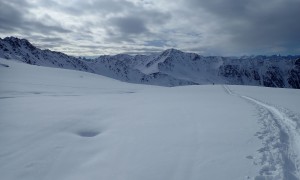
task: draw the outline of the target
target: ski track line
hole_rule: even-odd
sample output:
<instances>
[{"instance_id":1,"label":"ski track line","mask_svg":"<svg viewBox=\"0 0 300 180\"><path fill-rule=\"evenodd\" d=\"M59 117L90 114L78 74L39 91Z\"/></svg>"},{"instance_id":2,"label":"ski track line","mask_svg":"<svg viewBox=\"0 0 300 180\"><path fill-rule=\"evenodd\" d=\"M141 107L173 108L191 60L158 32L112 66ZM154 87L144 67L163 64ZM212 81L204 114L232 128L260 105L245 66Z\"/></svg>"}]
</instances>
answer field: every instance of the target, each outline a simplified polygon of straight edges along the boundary
<instances>
[{"instance_id":1,"label":"ski track line","mask_svg":"<svg viewBox=\"0 0 300 180\"><path fill-rule=\"evenodd\" d=\"M259 162L254 162L254 164L258 164L262 165L259 175L254 179L286 179L291 180L296 179L300 179L300 133L299 126L300 128L299 116L287 109L277 107L248 96L238 94L230 90L228 86L223 86L226 93L230 95L239 97L247 101L256 106L258 110L259 122L262 126L262 131L255 133L257 137L262 140L263 148L259 149L258 151L261 157Z\"/></svg>"}]
</instances>

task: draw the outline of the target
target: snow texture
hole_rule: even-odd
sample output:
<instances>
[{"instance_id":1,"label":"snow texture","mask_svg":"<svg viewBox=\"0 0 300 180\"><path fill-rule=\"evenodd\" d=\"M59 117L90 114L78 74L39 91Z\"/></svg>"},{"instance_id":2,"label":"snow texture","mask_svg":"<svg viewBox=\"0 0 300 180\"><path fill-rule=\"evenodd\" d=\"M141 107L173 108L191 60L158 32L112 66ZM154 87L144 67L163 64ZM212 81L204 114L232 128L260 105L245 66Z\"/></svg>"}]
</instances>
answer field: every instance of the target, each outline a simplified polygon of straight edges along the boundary
<instances>
[{"instance_id":1,"label":"snow texture","mask_svg":"<svg viewBox=\"0 0 300 180\"><path fill-rule=\"evenodd\" d=\"M90 73L85 72L29 65L13 60L0 59L0 169L1 179L10 180L20 179L24 180L39 179L49 180L56 179L66 180L99 179L121 180L212 179L299 179L299 120L300 90L237 86L204 85L200 86L163 87L127 83Z\"/></svg>"}]
</instances>

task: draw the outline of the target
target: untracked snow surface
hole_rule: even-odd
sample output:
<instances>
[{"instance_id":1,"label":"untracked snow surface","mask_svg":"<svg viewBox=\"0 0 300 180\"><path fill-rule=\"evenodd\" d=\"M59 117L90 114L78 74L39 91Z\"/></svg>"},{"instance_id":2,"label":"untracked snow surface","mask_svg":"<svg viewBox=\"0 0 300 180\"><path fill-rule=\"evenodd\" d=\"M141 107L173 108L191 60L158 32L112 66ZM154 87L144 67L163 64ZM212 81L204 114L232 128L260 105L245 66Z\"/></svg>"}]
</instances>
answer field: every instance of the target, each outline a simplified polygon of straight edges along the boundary
<instances>
[{"instance_id":1,"label":"untracked snow surface","mask_svg":"<svg viewBox=\"0 0 300 180\"><path fill-rule=\"evenodd\" d=\"M60 180L157 180L229 179L299 179L299 162L300 145L299 132L300 94L299 90L233 86L190 86L169 88L125 83L101 76L84 72L34 66L12 61L0 60L0 179L7 180L19 179Z\"/></svg>"}]
</instances>

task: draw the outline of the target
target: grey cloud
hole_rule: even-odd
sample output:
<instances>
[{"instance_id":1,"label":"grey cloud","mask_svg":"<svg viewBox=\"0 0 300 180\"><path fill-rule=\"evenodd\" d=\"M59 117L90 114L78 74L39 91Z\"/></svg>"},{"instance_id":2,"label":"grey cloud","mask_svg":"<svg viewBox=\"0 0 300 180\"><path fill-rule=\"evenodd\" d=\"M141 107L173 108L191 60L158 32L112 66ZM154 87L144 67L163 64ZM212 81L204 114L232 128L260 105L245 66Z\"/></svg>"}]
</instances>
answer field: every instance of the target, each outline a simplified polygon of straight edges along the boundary
<instances>
[{"instance_id":1,"label":"grey cloud","mask_svg":"<svg viewBox=\"0 0 300 180\"><path fill-rule=\"evenodd\" d=\"M39 32L47 34L55 32L62 33L69 33L73 31L66 29L65 29L58 25L57 26L44 24L40 22L35 21L31 22L26 20L24 22L23 28L28 29L26 30L31 30L35 29L36 32Z\"/></svg>"},{"instance_id":2,"label":"grey cloud","mask_svg":"<svg viewBox=\"0 0 300 180\"><path fill-rule=\"evenodd\" d=\"M238 18L247 14L248 8L252 1L248 0L225 0L227 1L221 0L211 0L207 1L203 0L188 0L187 2L189 6L189 8L193 9L204 10L209 12L215 15L217 15L221 17L225 17L229 18L233 17L234 18Z\"/></svg>"},{"instance_id":3,"label":"grey cloud","mask_svg":"<svg viewBox=\"0 0 300 180\"><path fill-rule=\"evenodd\" d=\"M169 21L172 17L172 15L170 13L162 12L155 10L149 10L147 11L142 11L134 13L134 15L138 14L140 18L141 18L145 21L151 25L160 26L158 25L162 26L165 23Z\"/></svg>"},{"instance_id":4,"label":"grey cloud","mask_svg":"<svg viewBox=\"0 0 300 180\"><path fill-rule=\"evenodd\" d=\"M9 3L5 1L0 1L0 30L5 31L11 31L16 29L17 25L22 23L23 21L23 19L22 12L17 9L15 4ZM26 9L25 12L26 14Z\"/></svg>"},{"instance_id":5,"label":"grey cloud","mask_svg":"<svg viewBox=\"0 0 300 180\"><path fill-rule=\"evenodd\" d=\"M45 42L62 42L65 41L61 38L57 37L42 37L41 36L40 41Z\"/></svg>"},{"instance_id":6,"label":"grey cloud","mask_svg":"<svg viewBox=\"0 0 300 180\"><path fill-rule=\"evenodd\" d=\"M0 1L0 31L3 32L12 32L10 33L17 32L27 34L33 32L37 32L47 34L51 34L55 32L63 33L67 33L72 31L65 29L58 25L57 26L53 25L47 25L40 21L25 18L25 16L31 13L27 10L33 7L26 1L15 1L4 0ZM49 18L51 17L46 17Z\"/></svg>"},{"instance_id":7,"label":"grey cloud","mask_svg":"<svg viewBox=\"0 0 300 180\"><path fill-rule=\"evenodd\" d=\"M280 0L274 1L269 0L265 1L257 0L248 0L244 1L236 0L230 0L226 1L218 0L212 0L208 1L200 0L189 0L189 7L203 10L211 15L209 20L217 23L219 27L215 29L215 33L221 35L229 35L231 38L226 46L230 47L236 51L245 51L253 53L260 51L259 53L264 53L276 47L284 47L289 48L297 46L300 47L299 43L300 41L300 24L298 21L298 17L300 17L300 1L296 0Z\"/></svg>"},{"instance_id":8,"label":"grey cloud","mask_svg":"<svg viewBox=\"0 0 300 180\"><path fill-rule=\"evenodd\" d=\"M64 3L63 1L59 3L55 1L51 0L47 1L42 1L42 5L46 5L47 7L55 9L59 9L59 10L72 15L81 16L89 14L95 14L99 15L99 14L107 16L107 15L125 11L128 9L134 9L135 5L131 2L124 0L89 0L91 1L83 0L75 0L70 4Z\"/></svg>"},{"instance_id":9,"label":"grey cloud","mask_svg":"<svg viewBox=\"0 0 300 180\"><path fill-rule=\"evenodd\" d=\"M100 26L106 31L106 36L103 40L118 43L123 42L127 42L134 43L136 38L137 38L144 34L151 34L149 27L154 26L161 25L167 21L171 16L170 14L160 11L156 9L148 9L144 7L142 3L135 3L125 0L93 0L87 1L75 0L71 3L63 3L59 1L50 0L48 1L42 1L41 5L49 7L50 9L62 11L72 16L76 16L83 17L80 28L90 29L97 28ZM83 18L88 16L92 16L96 18L91 21ZM77 30L81 31L80 29Z\"/></svg>"},{"instance_id":10,"label":"grey cloud","mask_svg":"<svg viewBox=\"0 0 300 180\"><path fill-rule=\"evenodd\" d=\"M118 39L124 38L124 40L129 40L128 35L136 35L143 34L147 33L149 35L151 31L149 27L157 26L161 26L172 18L171 14L167 12L164 12L158 9L148 9L141 5L143 4L134 4L128 1L122 1L121 4L120 1L116 1L118 5L118 11L113 11L113 16L107 19L106 20L105 24L114 28L115 29L106 29L112 34L118 34L119 38ZM108 8L111 9L112 7Z\"/></svg>"},{"instance_id":11,"label":"grey cloud","mask_svg":"<svg viewBox=\"0 0 300 180\"><path fill-rule=\"evenodd\" d=\"M153 40L149 41L145 41L145 44L143 45L147 46L162 47L166 46L167 45L167 41L165 40Z\"/></svg>"},{"instance_id":12,"label":"grey cloud","mask_svg":"<svg viewBox=\"0 0 300 180\"><path fill-rule=\"evenodd\" d=\"M68 41L67 43L63 38L53 36L49 36L33 35L27 34L29 35L23 36L31 42L36 46L39 48L44 49L59 48L57 47L69 45Z\"/></svg>"},{"instance_id":13,"label":"grey cloud","mask_svg":"<svg viewBox=\"0 0 300 180\"><path fill-rule=\"evenodd\" d=\"M298 23L300 0L294 0L208 0L182 0L171 2L166 0L154 1L143 0L139 1L133 0L73 0L69 1L51 0L39 0L35 1L23 0L0 0L0 36L14 35L22 36L36 42L41 47L60 49L66 52L76 53L91 52L102 52L94 49L101 46L105 52L133 52L152 51L164 48L177 48L189 51L197 51L209 54L219 54L259 53L265 54L280 49L285 53L300 53L300 23ZM32 14L36 9L43 10L44 17ZM59 17L60 13L64 16Z\"/></svg>"},{"instance_id":14,"label":"grey cloud","mask_svg":"<svg viewBox=\"0 0 300 180\"><path fill-rule=\"evenodd\" d=\"M132 17L128 16L130 17L118 17L110 19L110 21L113 25L113 26L117 27L117 28L121 33L128 34L139 34L147 32L148 30L146 27L145 23L146 22L141 19L137 17Z\"/></svg>"},{"instance_id":15,"label":"grey cloud","mask_svg":"<svg viewBox=\"0 0 300 180\"><path fill-rule=\"evenodd\" d=\"M129 42L134 43L136 38L141 38L142 36L146 36L151 38L157 39L157 35L150 31L152 27L158 27L156 26L162 27L164 23L171 19L172 16L168 13L152 9L144 9L144 7L139 7L133 6L133 9L129 9L123 14L118 16L114 16L106 20L107 25L106 29L108 36L106 39L111 41L118 42Z\"/></svg>"}]
</instances>

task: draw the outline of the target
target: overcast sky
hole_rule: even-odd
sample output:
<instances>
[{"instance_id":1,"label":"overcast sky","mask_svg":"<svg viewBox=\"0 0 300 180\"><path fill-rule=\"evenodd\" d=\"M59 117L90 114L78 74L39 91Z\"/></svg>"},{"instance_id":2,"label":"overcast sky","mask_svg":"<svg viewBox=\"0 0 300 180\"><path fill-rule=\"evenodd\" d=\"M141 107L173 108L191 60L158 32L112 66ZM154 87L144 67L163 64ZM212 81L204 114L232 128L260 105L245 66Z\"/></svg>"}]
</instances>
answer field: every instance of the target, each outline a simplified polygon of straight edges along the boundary
<instances>
[{"instance_id":1,"label":"overcast sky","mask_svg":"<svg viewBox=\"0 0 300 180\"><path fill-rule=\"evenodd\" d=\"M168 0L0 0L0 37L14 36L25 38L42 49L46 48L63 52L72 55L91 56L103 54L156 52L170 48L174 48L206 55L241 55L264 54L300 54L300 0L178 0L174 1Z\"/></svg>"}]
</instances>

